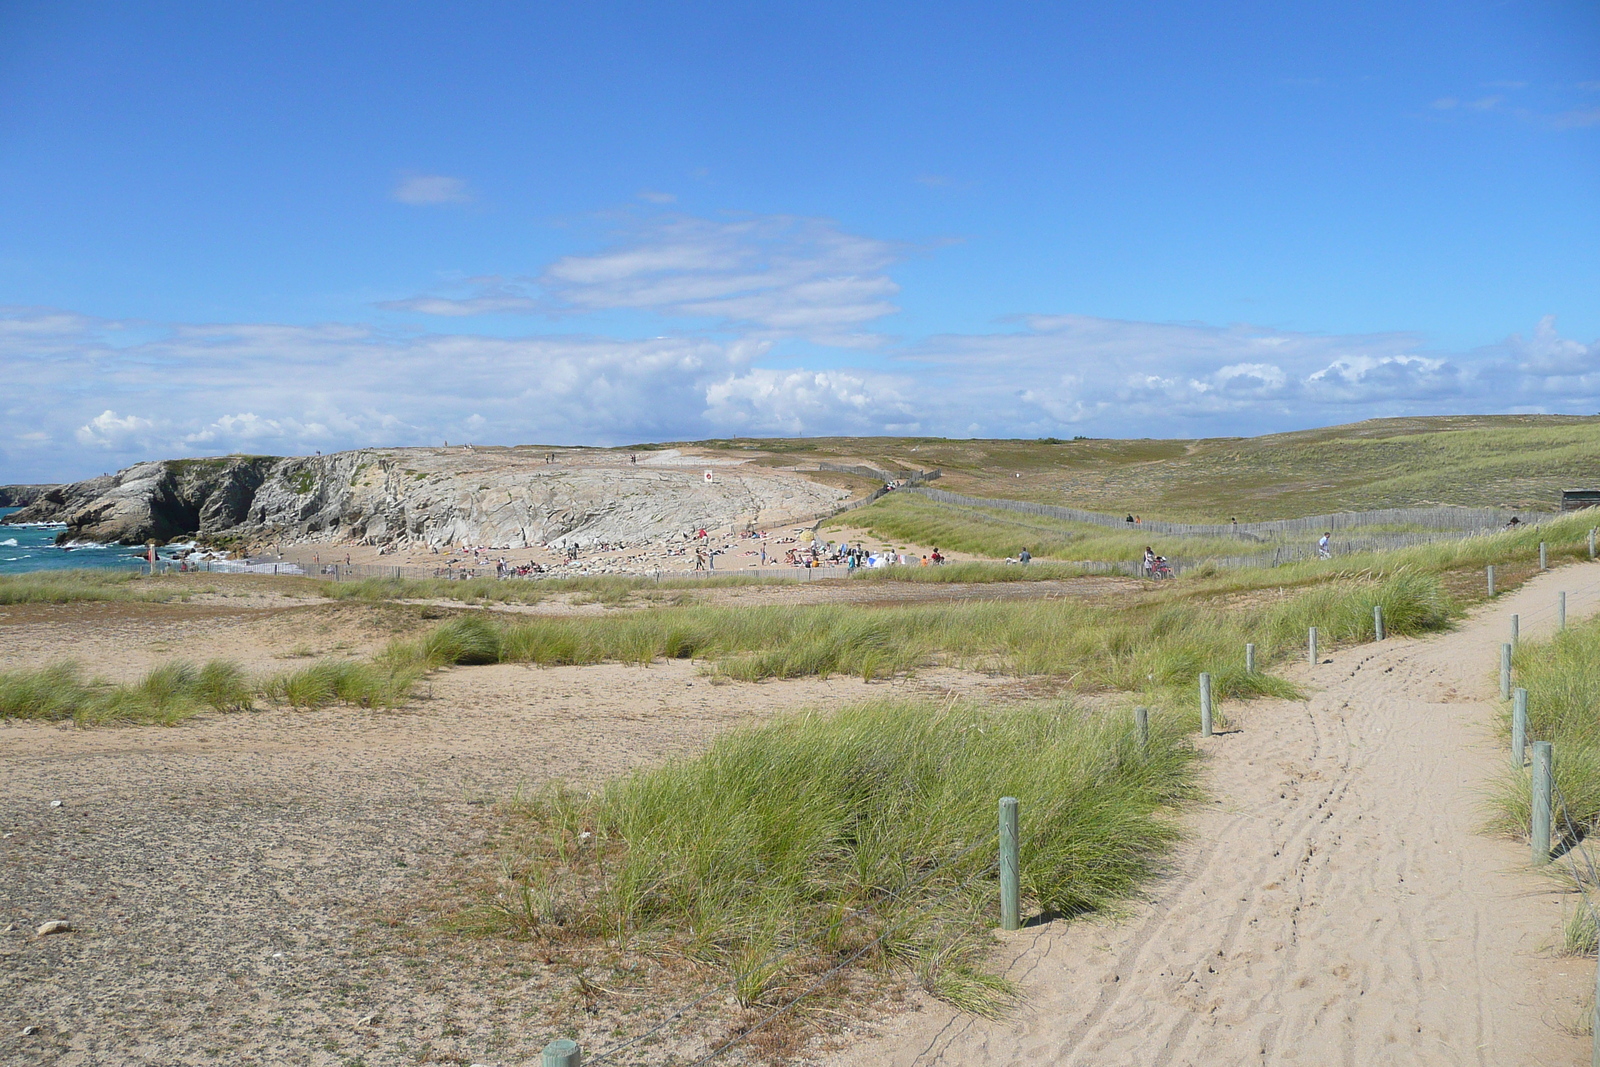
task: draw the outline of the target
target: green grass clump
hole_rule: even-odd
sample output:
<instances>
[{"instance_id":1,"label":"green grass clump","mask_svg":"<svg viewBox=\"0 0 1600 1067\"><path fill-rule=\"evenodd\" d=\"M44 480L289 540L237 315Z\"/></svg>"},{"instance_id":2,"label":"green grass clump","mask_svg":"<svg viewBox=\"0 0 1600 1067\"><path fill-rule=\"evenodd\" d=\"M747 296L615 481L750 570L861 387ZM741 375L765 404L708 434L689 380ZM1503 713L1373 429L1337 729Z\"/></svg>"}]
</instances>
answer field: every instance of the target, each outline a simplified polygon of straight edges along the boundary
<instances>
[{"instance_id":1,"label":"green grass clump","mask_svg":"<svg viewBox=\"0 0 1600 1067\"><path fill-rule=\"evenodd\" d=\"M382 663L377 664L354 661L324 660L308 667L270 679L263 688L268 698L296 708L317 708L337 702L366 707L394 707L406 699L421 672L414 667Z\"/></svg>"},{"instance_id":2,"label":"green grass clump","mask_svg":"<svg viewBox=\"0 0 1600 1067\"><path fill-rule=\"evenodd\" d=\"M1005 1007L1013 989L984 966L998 904L994 834L997 799L1006 794L1021 799L1021 887L1030 910L1067 914L1116 906L1153 874L1177 832L1161 811L1193 792L1194 753L1178 721L1158 715L1147 751L1140 752L1126 716L1089 713L1062 703L997 709L890 701L859 705L831 714L802 714L724 734L704 754L631 775L590 799L554 796L520 810L533 827L526 852L515 861L498 912L505 927L533 936L601 935L718 967L746 1005L779 1001L826 967L851 959L909 969L932 992L965 1009L991 1014Z\"/></svg>"},{"instance_id":3,"label":"green grass clump","mask_svg":"<svg viewBox=\"0 0 1600 1067\"><path fill-rule=\"evenodd\" d=\"M156 667L135 684L120 685L84 679L80 666L68 661L43 668L0 673L0 718L73 720L82 725L117 723L174 724L210 708L219 711L251 708L254 693L237 664L213 660L201 668L179 661Z\"/></svg>"},{"instance_id":4,"label":"green grass clump","mask_svg":"<svg viewBox=\"0 0 1600 1067\"><path fill-rule=\"evenodd\" d=\"M492 664L500 661L502 653L500 628L484 617L473 615L455 619L433 630L423 640L423 651L428 662L437 664L468 665Z\"/></svg>"},{"instance_id":5,"label":"green grass clump","mask_svg":"<svg viewBox=\"0 0 1600 1067\"><path fill-rule=\"evenodd\" d=\"M1553 743L1555 784L1557 788L1555 828L1570 844L1574 828L1583 836L1600 822L1600 665L1600 618L1570 628L1544 644L1522 643L1515 652L1514 665L1518 684L1528 690L1529 724L1528 741L1549 741ZM1529 823L1531 805L1528 770L1510 771L1500 780L1489 802L1495 827L1509 833L1526 834ZM1501 721L1505 736L1510 737L1509 708Z\"/></svg>"}]
</instances>

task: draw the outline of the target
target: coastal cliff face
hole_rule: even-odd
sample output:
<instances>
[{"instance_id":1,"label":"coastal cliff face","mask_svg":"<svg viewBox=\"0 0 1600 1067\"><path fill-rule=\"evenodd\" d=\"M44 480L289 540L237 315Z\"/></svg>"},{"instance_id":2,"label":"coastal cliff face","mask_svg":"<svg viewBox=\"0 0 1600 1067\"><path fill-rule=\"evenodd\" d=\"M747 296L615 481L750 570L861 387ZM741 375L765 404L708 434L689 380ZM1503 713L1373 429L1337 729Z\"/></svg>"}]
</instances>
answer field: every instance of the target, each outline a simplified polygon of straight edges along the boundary
<instances>
[{"instance_id":1,"label":"coastal cliff face","mask_svg":"<svg viewBox=\"0 0 1600 1067\"><path fill-rule=\"evenodd\" d=\"M59 521L68 524L60 539L138 543L196 537L209 542L245 547L306 542L433 545L466 544L513 548L565 541L581 543L654 541L697 529L780 525L826 514L848 494L790 473L683 456L672 450L644 452L636 465L623 454L597 450L567 450L547 464L543 450L454 448L450 449L369 449L312 457L253 457L145 462L112 475L50 489L10 521Z\"/></svg>"},{"instance_id":2,"label":"coastal cliff face","mask_svg":"<svg viewBox=\"0 0 1600 1067\"><path fill-rule=\"evenodd\" d=\"M12 522L64 522L67 526L57 542L80 540L130 544L223 534L244 520L250 502L268 472L279 461L277 457L232 457L223 459L173 460L142 463L113 474L67 485L49 487L21 511L8 518Z\"/></svg>"},{"instance_id":3,"label":"coastal cliff face","mask_svg":"<svg viewBox=\"0 0 1600 1067\"><path fill-rule=\"evenodd\" d=\"M25 507L33 503L56 486L46 485L9 485L0 487L0 507Z\"/></svg>"}]
</instances>

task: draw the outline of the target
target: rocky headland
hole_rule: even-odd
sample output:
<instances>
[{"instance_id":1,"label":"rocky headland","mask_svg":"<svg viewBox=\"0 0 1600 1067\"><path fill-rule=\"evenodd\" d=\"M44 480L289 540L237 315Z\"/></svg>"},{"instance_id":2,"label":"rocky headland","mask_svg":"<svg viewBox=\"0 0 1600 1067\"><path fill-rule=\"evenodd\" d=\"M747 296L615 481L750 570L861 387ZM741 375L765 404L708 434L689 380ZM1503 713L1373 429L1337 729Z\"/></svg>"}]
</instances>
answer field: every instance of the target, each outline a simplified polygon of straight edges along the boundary
<instances>
[{"instance_id":1,"label":"rocky headland","mask_svg":"<svg viewBox=\"0 0 1600 1067\"><path fill-rule=\"evenodd\" d=\"M848 491L808 479L800 473L664 449L631 454L601 449L465 448L380 448L306 457L245 456L153 461L69 485L46 487L7 522L64 522L59 540L138 544L194 538L212 545L245 549L304 542L409 547L463 544L510 548L567 542L581 544L656 541L699 529L745 529L811 519L829 512L847 499Z\"/></svg>"},{"instance_id":2,"label":"rocky headland","mask_svg":"<svg viewBox=\"0 0 1600 1067\"><path fill-rule=\"evenodd\" d=\"M35 502L54 486L48 485L0 485L0 507L25 507Z\"/></svg>"}]
</instances>

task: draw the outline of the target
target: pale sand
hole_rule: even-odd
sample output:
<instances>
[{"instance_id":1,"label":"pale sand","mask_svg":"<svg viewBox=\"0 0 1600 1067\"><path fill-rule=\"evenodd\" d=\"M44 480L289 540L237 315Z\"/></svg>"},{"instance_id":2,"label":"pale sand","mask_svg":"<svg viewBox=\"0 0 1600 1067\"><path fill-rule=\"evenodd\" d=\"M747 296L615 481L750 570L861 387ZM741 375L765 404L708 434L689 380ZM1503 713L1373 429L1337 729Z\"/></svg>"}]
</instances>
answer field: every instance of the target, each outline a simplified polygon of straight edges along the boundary
<instances>
[{"instance_id":1,"label":"pale sand","mask_svg":"<svg viewBox=\"0 0 1600 1067\"><path fill-rule=\"evenodd\" d=\"M1476 613L1459 631L1438 637L1353 646L1300 673L1314 695L1306 702L1262 702L1229 711L1238 729L1205 742L1212 802L1187 822L1192 834L1173 872L1126 921L1051 922L1002 937L1027 1001L1011 1018L997 1023L960 1015L932 1000L886 1027L884 1034L825 1061L835 1067L1205 1065L1587 1065L1591 1040L1577 1033L1596 979L1594 960L1560 957L1561 924L1571 901L1529 868L1525 843L1481 835L1482 797L1508 758L1491 725L1496 712L1498 648L1516 611L1526 638L1547 634L1554 625L1556 591L1569 590L1569 618L1585 617L1600 608L1600 563L1545 574Z\"/></svg>"}]
</instances>

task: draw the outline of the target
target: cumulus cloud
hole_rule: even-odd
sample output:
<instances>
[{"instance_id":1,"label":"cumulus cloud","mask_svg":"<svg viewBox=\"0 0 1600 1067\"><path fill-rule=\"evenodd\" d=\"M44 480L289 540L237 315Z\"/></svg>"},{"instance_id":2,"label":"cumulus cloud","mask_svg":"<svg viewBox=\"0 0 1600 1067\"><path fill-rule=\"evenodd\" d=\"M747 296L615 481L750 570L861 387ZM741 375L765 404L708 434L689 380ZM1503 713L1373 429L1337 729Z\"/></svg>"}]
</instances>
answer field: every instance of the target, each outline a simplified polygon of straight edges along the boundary
<instances>
[{"instance_id":1,"label":"cumulus cloud","mask_svg":"<svg viewBox=\"0 0 1600 1067\"><path fill-rule=\"evenodd\" d=\"M402 175L391 193L392 199L405 204L416 206L468 203L475 199L465 179L441 175L410 174Z\"/></svg>"},{"instance_id":2,"label":"cumulus cloud","mask_svg":"<svg viewBox=\"0 0 1600 1067\"><path fill-rule=\"evenodd\" d=\"M117 451L148 443L157 427L154 421L134 415L120 416L114 410L107 409L77 429L74 434L79 443L85 446L110 451Z\"/></svg>"}]
</instances>

